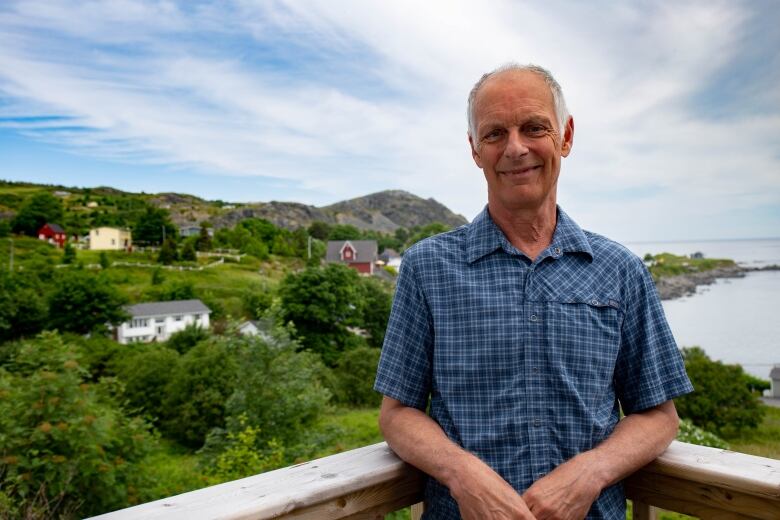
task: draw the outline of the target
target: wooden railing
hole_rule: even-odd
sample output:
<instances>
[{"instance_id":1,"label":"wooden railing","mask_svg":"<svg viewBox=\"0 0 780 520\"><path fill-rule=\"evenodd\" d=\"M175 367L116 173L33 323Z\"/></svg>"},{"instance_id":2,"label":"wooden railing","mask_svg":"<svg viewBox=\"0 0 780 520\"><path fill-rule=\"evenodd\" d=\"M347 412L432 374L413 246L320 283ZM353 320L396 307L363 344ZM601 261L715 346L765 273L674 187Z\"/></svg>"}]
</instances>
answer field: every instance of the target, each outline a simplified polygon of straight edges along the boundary
<instances>
[{"instance_id":1,"label":"wooden railing","mask_svg":"<svg viewBox=\"0 0 780 520\"><path fill-rule=\"evenodd\" d=\"M328 457L156 501L96 517L107 520L138 519L177 519L188 520L207 519L254 520L278 518L293 519L381 519L386 513L413 505L413 518L419 515L423 475L398 459L384 442ZM737 518L780 519L780 461L733 452L688 444L675 441L659 458L626 480L626 494L634 503L634 519L643 520L654 516L656 507L688 514L706 519Z\"/></svg>"}]
</instances>

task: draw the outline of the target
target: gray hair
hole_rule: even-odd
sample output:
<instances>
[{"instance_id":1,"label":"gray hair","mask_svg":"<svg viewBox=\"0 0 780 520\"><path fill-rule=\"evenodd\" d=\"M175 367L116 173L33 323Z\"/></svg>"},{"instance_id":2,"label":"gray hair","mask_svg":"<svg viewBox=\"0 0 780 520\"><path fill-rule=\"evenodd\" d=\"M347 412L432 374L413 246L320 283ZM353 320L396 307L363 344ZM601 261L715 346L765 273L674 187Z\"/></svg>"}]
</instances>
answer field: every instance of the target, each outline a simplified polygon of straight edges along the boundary
<instances>
[{"instance_id":1,"label":"gray hair","mask_svg":"<svg viewBox=\"0 0 780 520\"><path fill-rule=\"evenodd\" d=\"M479 144L476 135L476 123L474 103L478 92L487 80L501 73L511 71L525 71L537 74L543 79L550 89L552 94L556 116L558 124L558 130L562 140L565 129L565 125L569 118L569 114L560 84L558 83L550 72L541 66L530 64L524 65L512 62L510 62L499 67L483 75L477 82L472 89L469 95L467 108L468 134L474 142L475 147Z\"/></svg>"}]
</instances>

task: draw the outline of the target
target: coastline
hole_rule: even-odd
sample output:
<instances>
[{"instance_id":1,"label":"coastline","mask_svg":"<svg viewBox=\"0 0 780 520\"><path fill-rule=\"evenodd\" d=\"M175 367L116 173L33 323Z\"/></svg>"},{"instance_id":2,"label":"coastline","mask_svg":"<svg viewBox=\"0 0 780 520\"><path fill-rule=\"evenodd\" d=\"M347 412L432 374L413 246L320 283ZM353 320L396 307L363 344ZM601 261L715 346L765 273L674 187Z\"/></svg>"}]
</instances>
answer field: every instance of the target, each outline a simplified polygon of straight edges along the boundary
<instances>
[{"instance_id":1,"label":"coastline","mask_svg":"<svg viewBox=\"0 0 780 520\"><path fill-rule=\"evenodd\" d=\"M661 300L668 300L675 299L695 294L697 287L703 285L709 285L722 278L739 278L743 277L750 272L780 270L780 266L776 265L772 265L758 268L752 267L745 267L735 264L732 266L720 267L704 271L693 272L684 274L663 277L655 281Z\"/></svg>"}]
</instances>

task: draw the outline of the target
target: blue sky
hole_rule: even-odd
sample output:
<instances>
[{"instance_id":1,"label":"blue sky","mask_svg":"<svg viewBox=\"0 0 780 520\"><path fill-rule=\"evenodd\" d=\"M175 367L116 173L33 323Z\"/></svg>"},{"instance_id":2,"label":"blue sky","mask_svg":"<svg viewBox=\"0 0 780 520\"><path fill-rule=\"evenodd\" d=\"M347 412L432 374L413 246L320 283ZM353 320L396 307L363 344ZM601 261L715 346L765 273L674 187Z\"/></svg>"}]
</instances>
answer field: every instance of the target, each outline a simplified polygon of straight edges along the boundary
<instances>
[{"instance_id":1,"label":"blue sky","mask_svg":"<svg viewBox=\"0 0 780 520\"><path fill-rule=\"evenodd\" d=\"M177 191L230 202L288 200L321 205L385 189L401 189L434 198L470 219L485 205L486 189L482 175L471 160L466 140L465 99L472 84L484 72L507 61L536 62L552 70L563 87L576 127L573 153L563 162L558 201L585 227L622 241L780 237L780 31L780 4L774 1L632 2L416 2L298 1L6 0L0 4L0 178L80 186L106 185L133 191Z\"/></svg>"}]
</instances>

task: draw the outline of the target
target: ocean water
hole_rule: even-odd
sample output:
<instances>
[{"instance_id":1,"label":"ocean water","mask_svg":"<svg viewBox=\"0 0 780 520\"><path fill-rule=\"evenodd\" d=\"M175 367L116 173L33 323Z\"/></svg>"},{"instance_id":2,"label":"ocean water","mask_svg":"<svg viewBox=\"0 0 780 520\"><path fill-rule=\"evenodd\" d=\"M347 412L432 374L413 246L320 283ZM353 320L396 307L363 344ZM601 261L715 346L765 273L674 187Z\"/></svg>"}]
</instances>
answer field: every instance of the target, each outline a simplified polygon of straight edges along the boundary
<instances>
[{"instance_id":1,"label":"ocean water","mask_svg":"<svg viewBox=\"0 0 780 520\"><path fill-rule=\"evenodd\" d=\"M701 346L711 358L728 363L740 363L748 373L767 379L772 366L780 363L780 271L750 272L743 278L717 280L713 285L699 287L695 295L662 302L675 338L680 346ZM688 254L698 251L710 258L730 258L745 266L780 265L780 239L759 240L705 241L697 242L663 242L626 243L628 247L637 254L668 252L676 254Z\"/></svg>"}]
</instances>

